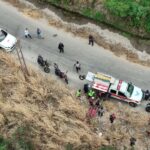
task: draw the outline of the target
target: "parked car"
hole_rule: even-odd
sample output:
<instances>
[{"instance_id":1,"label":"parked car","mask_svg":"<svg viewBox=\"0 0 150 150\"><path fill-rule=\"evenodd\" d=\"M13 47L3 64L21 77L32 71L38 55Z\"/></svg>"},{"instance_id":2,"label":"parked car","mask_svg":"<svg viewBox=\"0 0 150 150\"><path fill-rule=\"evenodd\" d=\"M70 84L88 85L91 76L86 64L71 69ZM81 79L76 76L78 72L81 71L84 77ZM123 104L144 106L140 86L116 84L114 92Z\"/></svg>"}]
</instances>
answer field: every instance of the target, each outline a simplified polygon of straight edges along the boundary
<instances>
[{"instance_id":1,"label":"parked car","mask_svg":"<svg viewBox=\"0 0 150 150\"><path fill-rule=\"evenodd\" d=\"M17 42L16 36L15 38L14 36L10 34L6 31L0 28L0 48L4 49L6 52L10 52L14 50Z\"/></svg>"}]
</instances>

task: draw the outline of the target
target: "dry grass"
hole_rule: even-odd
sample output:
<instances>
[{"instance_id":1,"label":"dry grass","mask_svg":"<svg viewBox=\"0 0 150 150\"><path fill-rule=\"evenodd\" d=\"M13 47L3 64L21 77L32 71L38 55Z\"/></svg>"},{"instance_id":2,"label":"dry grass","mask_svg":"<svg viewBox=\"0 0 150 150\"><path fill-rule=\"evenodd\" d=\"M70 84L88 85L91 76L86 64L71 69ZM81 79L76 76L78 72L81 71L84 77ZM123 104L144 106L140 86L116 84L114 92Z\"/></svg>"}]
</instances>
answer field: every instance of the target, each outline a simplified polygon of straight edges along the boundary
<instances>
[{"instance_id":1,"label":"dry grass","mask_svg":"<svg viewBox=\"0 0 150 150\"><path fill-rule=\"evenodd\" d=\"M129 140L132 135L137 138L136 150L146 150L146 146L150 148L150 138L147 138L146 131L150 130L148 123L149 115L143 112L138 112L134 110L129 109L129 107L121 104L117 104L110 101L105 101L104 104L105 111L104 115L101 119L96 118L89 120L90 125L87 123L85 118L87 109L79 103L71 93L73 92L65 88L66 87L54 80L50 77L47 78L42 76L42 74L35 72L33 69L29 68L30 76L28 77L28 81L26 81L22 73L19 65L15 62L13 57L8 54L0 53L0 124L0 134L7 138L11 137L20 126L29 125L32 129L30 140L34 143L36 149L42 149L47 150L51 149L56 150L61 150L69 143L73 144L75 150L81 149L92 150L97 150L100 145L112 145L116 146L120 150L124 147L130 148L129 144ZM109 116L112 113L116 113L117 118L112 126L109 121ZM102 132L103 136L98 138L98 132Z\"/></svg>"},{"instance_id":2,"label":"dry grass","mask_svg":"<svg viewBox=\"0 0 150 150\"><path fill-rule=\"evenodd\" d=\"M7 54L0 53L0 91L1 89L0 98L0 134L7 138L11 136L20 125L27 124L33 128L32 139L35 144L36 149L43 149L45 150L54 149L58 150L63 148L68 142L72 143L77 148L81 146L89 146L93 149L97 149L96 147L102 144L103 140L100 140L96 134L94 134L87 124L83 121L86 115L86 109L78 103L68 89L67 89L61 84L50 78L45 78L40 74L38 74L31 69L30 70L30 77L28 77L28 82L26 82L18 64L14 62L12 57Z\"/></svg>"}]
</instances>

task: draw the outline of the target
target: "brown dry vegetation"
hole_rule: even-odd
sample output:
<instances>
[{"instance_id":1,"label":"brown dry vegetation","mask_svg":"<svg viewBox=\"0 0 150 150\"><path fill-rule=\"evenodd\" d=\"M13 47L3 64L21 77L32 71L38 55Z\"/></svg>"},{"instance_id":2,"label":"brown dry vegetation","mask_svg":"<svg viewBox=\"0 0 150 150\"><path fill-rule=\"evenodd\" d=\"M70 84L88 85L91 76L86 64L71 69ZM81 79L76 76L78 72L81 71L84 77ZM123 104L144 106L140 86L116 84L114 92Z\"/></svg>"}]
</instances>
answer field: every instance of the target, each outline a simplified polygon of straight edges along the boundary
<instances>
[{"instance_id":1,"label":"brown dry vegetation","mask_svg":"<svg viewBox=\"0 0 150 150\"><path fill-rule=\"evenodd\" d=\"M97 44L111 51L116 55L120 57L122 57L132 62L140 64L144 66L150 66L150 60L141 60L136 52L130 50L120 44L112 43L109 42L95 30L92 28L85 26L78 27L75 25L63 22L61 19L55 18L52 16L48 15L42 11L37 8L33 8L32 6L28 6L24 3L18 0L6 0L9 2L19 9L22 12L26 15L27 15L33 18L38 19L45 17L48 20L49 24L58 28L63 28L65 31L73 33L75 36L79 36L84 38L88 38L88 37L91 33L94 37Z\"/></svg>"},{"instance_id":2,"label":"brown dry vegetation","mask_svg":"<svg viewBox=\"0 0 150 150\"><path fill-rule=\"evenodd\" d=\"M105 113L102 118L97 118L89 119L85 118L87 110L86 106L82 104L74 97L73 92L68 89L63 85L54 80L50 77L45 77L41 74L29 68L30 75L26 81L22 73L19 65L15 62L13 57L8 54L0 53L0 54L0 125L0 135L8 139L15 133L18 128L27 126L30 130L24 136L33 143L36 150L63 150L65 146L69 143L73 144L73 149L78 150L98 150L98 147L104 145L113 145L120 150L125 148L130 149L129 142L130 137L133 136L137 139L136 150L146 150L150 148L150 137L146 136L146 131L150 131L150 125L148 125L149 114L129 109L129 106L125 106L120 104L113 103L109 101L104 102ZM110 124L109 119L109 115L113 112L116 114L117 118L113 125ZM98 132L102 132L102 137L98 137Z\"/></svg>"},{"instance_id":3,"label":"brown dry vegetation","mask_svg":"<svg viewBox=\"0 0 150 150\"><path fill-rule=\"evenodd\" d=\"M76 101L70 91L63 86L50 78L44 78L42 75L38 74L32 70L30 70L30 77L28 77L28 81L26 82L18 64L14 60L11 56L1 53L0 54L0 111L0 134L7 138L11 137L19 127L27 125L32 128L31 133L30 139L34 145L36 150L40 149L44 150L48 150L52 149L57 150L61 149L62 150L67 143L73 144L75 149L79 149L80 146L84 149L97 149L97 147L103 143L103 140L98 138L98 136L92 132L88 125L84 121L85 117L86 109L77 102Z\"/></svg>"}]
</instances>

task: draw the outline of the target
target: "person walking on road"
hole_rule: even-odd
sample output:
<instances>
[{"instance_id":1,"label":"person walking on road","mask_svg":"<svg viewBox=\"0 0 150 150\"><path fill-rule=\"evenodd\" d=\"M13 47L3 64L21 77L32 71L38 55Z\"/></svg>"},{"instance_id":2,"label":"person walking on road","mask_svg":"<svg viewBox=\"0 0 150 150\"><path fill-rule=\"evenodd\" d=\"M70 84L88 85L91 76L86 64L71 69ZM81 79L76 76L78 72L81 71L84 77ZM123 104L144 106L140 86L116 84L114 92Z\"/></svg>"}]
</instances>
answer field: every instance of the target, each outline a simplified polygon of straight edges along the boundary
<instances>
[{"instance_id":1,"label":"person walking on road","mask_svg":"<svg viewBox=\"0 0 150 150\"><path fill-rule=\"evenodd\" d=\"M81 65L78 60L77 62L76 60L76 63L74 65L76 69L77 74L81 69Z\"/></svg>"},{"instance_id":2,"label":"person walking on road","mask_svg":"<svg viewBox=\"0 0 150 150\"><path fill-rule=\"evenodd\" d=\"M94 43L94 37L91 35L89 35L89 45L92 45L93 47Z\"/></svg>"},{"instance_id":3,"label":"person walking on road","mask_svg":"<svg viewBox=\"0 0 150 150\"><path fill-rule=\"evenodd\" d=\"M40 40L42 38L41 33L41 31L38 27L37 30L37 36Z\"/></svg>"},{"instance_id":4,"label":"person walking on road","mask_svg":"<svg viewBox=\"0 0 150 150\"><path fill-rule=\"evenodd\" d=\"M64 53L64 45L61 41L58 46L59 51L60 53Z\"/></svg>"},{"instance_id":5,"label":"person walking on road","mask_svg":"<svg viewBox=\"0 0 150 150\"><path fill-rule=\"evenodd\" d=\"M32 38L29 32L28 28L26 28L24 32L25 36L25 38L28 38L28 36L31 40Z\"/></svg>"}]
</instances>

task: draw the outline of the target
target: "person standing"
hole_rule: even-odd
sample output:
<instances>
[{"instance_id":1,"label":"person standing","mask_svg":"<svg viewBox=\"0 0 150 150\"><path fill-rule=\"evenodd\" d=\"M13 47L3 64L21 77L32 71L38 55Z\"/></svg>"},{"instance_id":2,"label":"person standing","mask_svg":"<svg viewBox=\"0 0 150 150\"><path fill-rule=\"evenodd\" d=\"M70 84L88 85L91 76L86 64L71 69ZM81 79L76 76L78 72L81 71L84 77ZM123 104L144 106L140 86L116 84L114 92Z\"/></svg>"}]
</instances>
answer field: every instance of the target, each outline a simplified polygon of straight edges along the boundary
<instances>
[{"instance_id":1,"label":"person standing","mask_svg":"<svg viewBox=\"0 0 150 150\"><path fill-rule=\"evenodd\" d=\"M58 46L59 51L60 53L64 53L64 45L61 41Z\"/></svg>"},{"instance_id":2,"label":"person standing","mask_svg":"<svg viewBox=\"0 0 150 150\"><path fill-rule=\"evenodd\" d=\"M92 45L93 47L94 43L94 37L91 35L89 35L89 45Z\"/></svg>"},{"instance_id":3,"label":"person standing","mask_svg":"<svg viewBox=\"0 0 150 150\"><path fill-rule=\"evenodd\" d=\"M77 98L81 97L81 89L79 89L78 91L77 89L76 96L77 97L79 97Z\"/></svg>"},{"instance_id":4,"label":"person standing","mask_svg":"<svg viewBox=\"0 0 150 150\"><path fill-rule=\"evenodd\" d=\"M37 30L37 36L40 40L42 38L41 35L41 31L38 27Z\"/></svg>"},{"instance_id":5,"label":"person standing","mask_svg":"<svg viewBox=\"0 0 150 150\"><path fill-rule=\"evenodd\" d=\"M76 60L76 63L74 65L76 69L77 74L81 69L81 65L78 60L77 62Z\"/></svg>"},{"instance_id":6,"label":"person standing","mask_svg":"<svg viewBox=\"0 0 150 150\"><path fill-rule=\"evenodd\" d=\"M110 118L110 123L112 124L116 118L115 114L113 114L115 113L111 114L109 120Z\"/></svg>"},{"instance_id":7,"label":"person standing","mask_svg":"<svg viewBox=\"0 0 150 150\"><path fill-rule=\"evenodd\" d=\"M98 110L98 116L101 117L102 117L104 113L104 109L102 105Z\"/></svg>"},{"instance_id":8,"label":"person standing","mask_svg":"<svg viewBox=\"0 0 150 150\"><path fill-rule=\"evenodd\" d=\"M31 40L32 38L29 32L28 28L26 28L24 32L25 36L25 38L28 38L28 36Z\"/></svg>"},{"instance_id":9,"label":"person standing","mask_svg":"<svg viewBox=\"0 0 150 150\"><path fill-rule=\"evenodd\" d=\"M136 139L133 137L131 137L130 140L130 146L133 147L135 145Z\"/></svg>"}]
</instances>

